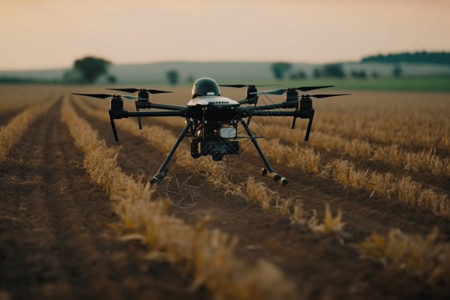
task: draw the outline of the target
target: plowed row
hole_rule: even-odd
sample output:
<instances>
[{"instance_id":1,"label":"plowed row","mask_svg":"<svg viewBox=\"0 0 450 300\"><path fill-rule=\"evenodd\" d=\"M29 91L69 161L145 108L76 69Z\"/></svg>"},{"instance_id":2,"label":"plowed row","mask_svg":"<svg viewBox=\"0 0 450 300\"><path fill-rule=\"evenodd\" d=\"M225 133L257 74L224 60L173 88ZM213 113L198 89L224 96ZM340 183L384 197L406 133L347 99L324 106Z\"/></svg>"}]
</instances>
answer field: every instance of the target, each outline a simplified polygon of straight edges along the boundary
<instances>
[{"instance_id":1,"label":"plowed row","mask_svg":"<svg viewBox=\"0 0 450 300\"><path fill-rule=\"evenodd\" d=\"M64 98L72 103L80 116L96 129L110 147L120 146L118 164L126 175L149 180L158 169L167 151L138 132L136 124L134 133L120 126L127 120L117 121L120 143L113 142L105 105L92 105L82 100L71 97L57 89L50 89L51 93L46 92L37 100L58 100L46 113L32 123L19 141L12 147L6 160L0 163L2 197L0 203L0 293L17 298L83 297L94 298L106 295L110 298L142 298L152 296L158 298L208 298L211 293L204 287L191 292L192 275L181 272L179 268L166 262L150 261L144 258L151 249L135 241L119 241L116 229L120 221L113 211L107 195L103 189L92 181L83 166L84 156L76 147L66 125L61 122L61 105ZM244 141L242 155L228 158L218 164L226 173L221 187L208 177L210 170L193 162L191 167L186 167L184 154L189 144L182 145L169 167L169 174L176 177L188 173L195 177L201 191L197 204L191 207L172 206L171 215L194 225L208 215L212 219L206 228L211 230L216 229L238 238L236 257L252 266L262 259L271 262L281 271L286 280L295 286L295 297L299 299L346 298L393 299L434 297L444 299L450 293L450 288L441 282L430 284L424 277L402 269L385 267L379 262L361 257L355 246L372 233L386 234L392 229L397 228L408 234L427 235L434 227L439 230L438 242L449 243L450 227L447 218L437 216L429 211L397 201L369 190L352 188L331 178L271 159L273 168L288 178L290 183L283 187L258 174L262 163L250 145ZM290 198L302 203L306 221L316 212L319 220L323 219L325 203L329 204L334 215L340 208L343 213L344 231L337 235L321 235L314 232L305 224L293 224L288 217L277 213L275 209L264 210L258 205L251 202L245 193L227 193L226 184L232 184L242 190L250 175L284 199ZM420 173L394 168L387 163L364 163L365 158L342 155L338 150L328 151L318 146L314 150L321 155L321 167L333 159L348 159L360 168L365 168L385 174L391 169L394 174L411 175L427 188L433 188L443 195L449 195L448 174L434 177L427 172L421 181ZM183 125L182 119L167 125L167 120L155 120L143 122L148 127L160 125L175 138ZM156 191L159 196L167 197L167 185L161 184ZM254 131L260 126L278 126L278 121L261 124L255 119ZM446 156L445 143L441 142L438 154L443 160ZM279 143L292 148L296 143L280 139ZM89 112L104 112L105 119ZM414 144L411 151L420 151L419 146Z\"/></svg>"}]
</instances>

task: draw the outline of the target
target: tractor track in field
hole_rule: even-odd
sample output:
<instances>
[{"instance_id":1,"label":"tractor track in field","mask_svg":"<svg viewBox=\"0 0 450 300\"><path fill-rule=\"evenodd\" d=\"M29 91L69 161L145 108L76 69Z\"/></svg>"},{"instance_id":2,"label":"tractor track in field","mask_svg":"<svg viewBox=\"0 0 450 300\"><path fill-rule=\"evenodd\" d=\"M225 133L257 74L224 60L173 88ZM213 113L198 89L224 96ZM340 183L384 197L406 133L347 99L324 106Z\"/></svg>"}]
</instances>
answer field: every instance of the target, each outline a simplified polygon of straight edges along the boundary
<instances>
[{"instance_id":1,"label":"tractor track in field","mask_svg":"<svg viewBox=\"0 0 450 300\"><path fill-rule=\"evenodd\" d=\"M204 180L201 196L197 205L189 208L181 208L173 207L172 214L190 223L194 223L208 214L213 219L209 226L238 237L240 241L237 248L237 254L246 261L254 262L261 258L267 259L280 267L288 279L296 284L299 293L309 299L334 298L377 298L396 299L429 296L437 298L444 298L447 291L433 290L418 278L401 271L385 270L380 264L367 260L360 259L352 244L360 241L372 232L386 233L392 228L399 228L405 232L428 234L433 227L440 228L441 239L447 240L450 232L448 221L416 208L412 208L396 201L377 196L371 197L370 193L345 187L331 180L311 175L274 163L273 168L290 179L288 186L282 187L267 178L260 177L259 172L262 163L258 157L249 153L254 150L251 144L240 157L227 159L228 168L232 181L242 185L250 175L265 183L284 198L295 197L300 199L308 216L316 209L319 219L323 214L325 202L329 203L334 214L340 207L344 213L345 235L341 239L317 235L305 226L291 224L288 218L263 210L239 196L231 195ZM108 145L121 147L118 159L119 164L125 173L135 176L142 175L144 180L149 180L157 171L165 156L158 148L144 140L120 129L120 119L116 122L120 143L114 143L109 123L91 117L77 108L77 112L103 135ZM177 168L175 155L169 167L169 174L184 171ZM180 130L174 126L166 126L177 136ZM164 196L164 188L162 184L158 191ZM201 179L203 174L195 173ZM182 146L177 151L184 151Z\"/></svg>"},{"instance_id":2,"label":"tractor track in field","mask_svg":"<svg viewBox=\"0 0 450 300\"><path fill-rule=\"evenodd\" d=\"M0 111L0 127L7 125L9 121L10 121L24 110L23 108L18 108L20 109L12 109L5 111Z\"/></svg>"},{"instance_id":3,"label":"tractor track in field","mask_svg":"<svg viewBox=\"0 0 450 300\"><path fill-rule=\"evenodd\" d=\"M108 197L99 186L92 182L83 165L83 156L76 147L69 132L60 119L61 99L44 115L39 117L28 129L21 140L11 150L7 159L0 163L0 188L1 192L0 213L0 295L15 299L62 299L95 299L99 298L116 299L137 299L141 298L178 299L181 295L185 298L202 299L205 295L201 290L196 293L188 293L189 280L180 275L167 263L149 262L143 258L148 252L146 247L135 241L127 242L119 241L117 233L107 225L116 224L118 219L111 209Z\"/></svg>"}]
</instances>

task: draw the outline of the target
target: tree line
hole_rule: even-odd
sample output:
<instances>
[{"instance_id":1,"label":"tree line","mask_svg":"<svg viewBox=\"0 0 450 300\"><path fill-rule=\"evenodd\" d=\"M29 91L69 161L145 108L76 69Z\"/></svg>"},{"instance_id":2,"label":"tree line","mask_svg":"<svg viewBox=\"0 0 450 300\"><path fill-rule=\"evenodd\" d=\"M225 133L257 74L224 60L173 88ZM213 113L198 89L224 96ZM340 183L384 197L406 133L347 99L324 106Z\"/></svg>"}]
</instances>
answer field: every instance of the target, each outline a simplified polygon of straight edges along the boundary
<instances>
[{"instance_id":1,"label":"tree line","mask_svg":"<svg viewBox=\"0 0 450 300\"><path fill-rule=\"evenodd\" d=\"M425 63L446 64L450 64L450 52L431 52L424 51L420 52L413 52L415 53L406 52L394 54L390 54L384 55L381 54L373 56L364 57L360 62L366 62L389 63Z\"/></svg>"},{"instance_id":2,"label":"tree line","mask_svg":"<svg viewBox=\"0 0 450 300\"><path fill-rule=\"evenodd\" d=\"M113 63L102 58L90 56L75 60L71 69L65 73L61 83L70 83L93 84L101 77L105 77L106 81L112 84L118 82L115 76L108 74L108 68ZM363 58L361 62L389 63L394 64L392 77L401 77L403 72L399 63L427 63L450 64L450 52L428 52L424 51L412 53L406 52L404 53L370 56ZM348 74L344 71L343 64L339 63L331 63L318 66L313 70L312 78L342 78L351 77L357 79L365 79L369 77L378 78L379 76L376 71L372 71L369 75L366 70L353 70ZM302 70L294 70L290 62L274 62L271 66L271 70L274 78L279 80L286 79L305 79L309 76ZM2 77L0 83L36 83L45 81L35 79ZM180 77L177 70L168 70L166 74L166 79L172 85L177 85L180 81ZM192 77L187 79L192 81Z\"/></svg>"}]
</instances>

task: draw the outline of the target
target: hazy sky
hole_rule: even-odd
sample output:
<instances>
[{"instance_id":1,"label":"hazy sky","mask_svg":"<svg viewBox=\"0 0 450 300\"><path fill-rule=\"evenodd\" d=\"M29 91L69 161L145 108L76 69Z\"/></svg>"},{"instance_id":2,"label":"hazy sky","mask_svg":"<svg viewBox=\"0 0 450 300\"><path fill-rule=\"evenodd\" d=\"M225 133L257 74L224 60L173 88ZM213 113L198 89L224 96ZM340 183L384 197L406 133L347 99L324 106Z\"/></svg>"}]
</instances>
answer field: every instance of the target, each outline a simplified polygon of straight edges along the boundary
<instances>
[{"instance_id":1,"label":"hazy sky","mask_svg":"<svg viewBox=\"0 0 450 300\"><path fill-rule=\"evenodd\" d=\"M242 0L41 0L0 0L0 70L13 70L70 67L75 59L90 55L106 58L116 64L177 60L196 61L275 61L306 62L317 63L339 61L354 61L373 54L408 51L450 51L450 0Z\"/></svg>"}]
</instances>

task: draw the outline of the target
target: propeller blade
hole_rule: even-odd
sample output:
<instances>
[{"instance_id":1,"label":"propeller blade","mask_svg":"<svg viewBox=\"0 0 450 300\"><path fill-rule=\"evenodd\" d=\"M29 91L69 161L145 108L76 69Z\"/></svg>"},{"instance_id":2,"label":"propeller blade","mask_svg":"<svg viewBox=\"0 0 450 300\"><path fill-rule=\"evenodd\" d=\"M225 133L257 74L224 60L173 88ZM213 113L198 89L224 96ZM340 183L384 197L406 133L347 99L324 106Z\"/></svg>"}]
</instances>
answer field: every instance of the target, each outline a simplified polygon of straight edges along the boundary
<instances>
[{"instance_id":1,"label":"propeller blade","mask_svg":"<svg viewBox=\"0 0 450 300\"><path fill-rule=\"evenodd\" d=\"M147 89L147 91L151 94L167 93L174 93L171 91L167 91L152 89Z\"/></svg>"},{"instance_id":2,"label":"propeller blade","mask_svg":"<svg viewBox=\"0 0 450 300\"><path fill-rule=\"evenodd\" d=\"M139 98L137 96L125 95L121 95L121 97L129 100L138 100Z\"/></svg>"},{"instance_id":3,"label":"propeller blade","mask_svg":"<svg viewBox=\"0 0 450 300\"><path fill-rule=\"evenodd\" d=\"M73 93L71 94L78 95L92 97L103 99L104 99L115 96L116 95L106 94L91 94L77 93ZM122 98L124 98L130 100L137 100L138 98L137 96L127 95L117 95L120 96Z\"/></svg>"},{"instance_id":4,"label":"propeller blade","mask_svg":"<svg viewBox=\"0 0 450 300\"><path fill-rule=\"evenodd\" d=\"M109 90L121 91L129 93L133 93L139 91L139 89L133 88L106 88Z\"/></svg>"},{"instance_id":5,"label":"propeller blade","mask_svg":"<svg viewBox=\"0 0 450 300\"><path fill-rule=\"evenodd\" d=\"M288 89L289 88L285 88L283 89L279 89L266 91L258 92L258 94L262 94L277 95L281 95L285 93ZM324 88L333 87L333 85L327 85L325 86L312 86L300 87L294 88L294 89L302 91L309 91L311 90Z\"/></svg>"},{"instance_id":6,"label":"propeller blade","mask_svg":"<svg viewBox=\"0 0 450 300\"><path fill-rule=\"evenodd\" d=\"M257 93L259 94L263 94L276 95L280 95L284 94L287 90L288 89L275 89L277 90L262 91Z\"/></svg>"},{"instance_id":7,"label":"propeller blade","mask_svg":"<svg viewBox=\"0 0 450 300\"><path fill-rule=\"evenodd\" d=\"M129 93L134 93L141 90L142 89L133 88L108 88L108 90L112 90L121 91ZM168 93L172 93L171 91L167 91L152 89L143 89L144 90L151 94Z\"/></svg>"},{"instance_id":8,"label":"propeller blade","mask_svg":"<svg viewBox=\"0 0 450 300\"><path fill-rule=\"evenodd\" d=\"M300 87L296 88L297 90L304 91L308 91L316 89L326 88L330 87L334 87L334 85L328 85L324 86L312 86Z\"/></svg>"},{"instance_id":9,"label":"propeller blade","mask_svg":"<svg viewBox=\"0 0 450 300\"><path fill-rule=\"evenodd\" d=\"M218 86L225 87L241 88L248 86L244 84L221 84Z\"/></svg>"},{"instance_id":10,"label":"propeller blade","mask_svg":"<svg viewBox=\"0 0 450 300\"><path fill-rule=\"evenodd\" d=\"M113 97L113 95L107 94L92 94L76 93L71 93L74 95L78 95L92 97L96 98L105 99L111 97Z\"/></svg>"},{"instance_id":11,"label":"propeller blade","mask_svg":"<svg viewBox=\"0 0 450 300\"><path fill-rule=\"evenodd\" d=\"M323 98L332 97L339 96L352 95L350 94L316 94L314 95L309 95L310 97L319 98Z\"/></svg>"},{"instance_id":12,"label":"propeller blade","mask_svg":"<svg viewBox=\"0 0 450 300\"><path fill-rule=\"evenodd\" d=\"M274 86L272 85L261 85L245 84L220 84L219 86L223 87L227 87L240 88L252 86L258 87L267 86Z\"/></svg>"}]
</instances>

